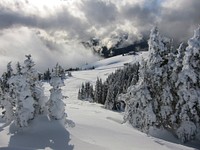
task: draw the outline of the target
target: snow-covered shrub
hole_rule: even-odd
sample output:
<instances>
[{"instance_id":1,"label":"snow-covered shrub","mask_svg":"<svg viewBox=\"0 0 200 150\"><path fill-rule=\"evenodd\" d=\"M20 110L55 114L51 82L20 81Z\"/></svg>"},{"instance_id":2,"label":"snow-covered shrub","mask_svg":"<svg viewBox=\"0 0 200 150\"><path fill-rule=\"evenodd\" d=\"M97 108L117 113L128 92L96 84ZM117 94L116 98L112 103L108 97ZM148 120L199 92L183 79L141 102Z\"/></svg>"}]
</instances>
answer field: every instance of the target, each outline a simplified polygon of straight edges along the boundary
<instances>
[{"instance_id":1,"label":"snow-covered shrub","mask_svg":"<svg viewBox=\"0 0 200 150\"><path fill-rule=\"evenodd\" d=\"M195 139L195 135L197 134L197 128L193 122L189 121L183 121L180 126L177 130L176 133L179 139L183 142L189 141Z\"/></svg>"}]
</instances>

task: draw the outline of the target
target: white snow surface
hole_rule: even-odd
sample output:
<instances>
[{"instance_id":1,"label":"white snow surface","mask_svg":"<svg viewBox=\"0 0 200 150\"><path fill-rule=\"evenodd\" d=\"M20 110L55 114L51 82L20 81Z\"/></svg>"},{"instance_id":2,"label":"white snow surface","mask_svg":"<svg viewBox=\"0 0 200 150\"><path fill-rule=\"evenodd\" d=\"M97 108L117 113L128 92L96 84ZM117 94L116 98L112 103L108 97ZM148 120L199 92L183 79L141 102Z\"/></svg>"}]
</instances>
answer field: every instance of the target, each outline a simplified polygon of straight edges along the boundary
<instances>
[{"instance_id":1,"label":"white snow surface","mask_svg":"<svg viewBox=\"0 0 200 150\"><path fill-rule=\"evenodd\" d=\"M117 68L121 68L126 63L132 63L135 61L139 61L142 57L146 57L147 53L142 53L135 56L119 56L108 59L102 60L92 64L88 64L87 66L93 66L97 69L72 72L72 77L67 78L65 81L65 85L63 88L63 95L69 97L63 101L66 105L66 113L68 114L67 121L67 125L63 126L61 121L55 121L57 120L50 121L48 117L42 116L32 121L29 127L26 128L22 131L15 132L14 124L6 125L3 120L0 120L0 150L35 150L42 149L49 150L53 149L58 150L192 150L200 148L200 144L192 143L187 145L183 145L167 131L152 129L150 132L152 136L143 133L134 128L127 123L123 123L123 113L120 113L104 109L102 105L85 101L81 101L77 99L78 94L78 90L83 82L89 81L94 84L98 76L105 80L107 76ZM45 82L45 93L48 98L50 94L49 92L50 86Z\"/></svg>"}]
</instances>

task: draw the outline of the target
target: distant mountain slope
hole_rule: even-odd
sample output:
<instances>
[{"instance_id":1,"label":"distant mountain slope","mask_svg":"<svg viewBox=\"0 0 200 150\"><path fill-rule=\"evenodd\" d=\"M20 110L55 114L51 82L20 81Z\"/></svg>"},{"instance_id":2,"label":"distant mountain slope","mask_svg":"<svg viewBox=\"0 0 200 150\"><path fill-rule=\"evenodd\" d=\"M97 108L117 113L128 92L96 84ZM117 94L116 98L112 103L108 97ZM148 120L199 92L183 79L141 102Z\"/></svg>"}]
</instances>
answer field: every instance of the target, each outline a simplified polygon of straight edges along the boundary
<instances>
[{"instance_id":1,"label":"distant mountain slope","mask_svg":"<svg viewBox=\"0 0 200 150\"><path fill-rule=\"evenodd\" d=\"M93 68L97 70L112 68L118 68L122 67L127 64L130 63L139 62L143 57L145 60L146 56L147 58L148 52L139 52L134 55L127 55L121 56L123 55L117 56L116 56L109 58L100 60L96 62L92 63L82 66L83 69L88 69Z\"/></svg>"},{"instance_id":2,"label":"distant mountain slope","mask_svg":"<svg viewBox=\"0 0 200 150\"><path fill-rule=\"evenodd\" d=\"M91 49L95 52L106 58L107 58L119 55L124 54L131 52L146 51L148 50L148 44L147 40L143 39L138 41L136 41L132 43L128 43L124 44L125 43L124 40L120 39L116 42L110 42L113 44L107 45L103 44L100 39L94 38L93 38L86 42L82 42L82 43L86 48L90 48Z\"/></svg>"}]
</instances>

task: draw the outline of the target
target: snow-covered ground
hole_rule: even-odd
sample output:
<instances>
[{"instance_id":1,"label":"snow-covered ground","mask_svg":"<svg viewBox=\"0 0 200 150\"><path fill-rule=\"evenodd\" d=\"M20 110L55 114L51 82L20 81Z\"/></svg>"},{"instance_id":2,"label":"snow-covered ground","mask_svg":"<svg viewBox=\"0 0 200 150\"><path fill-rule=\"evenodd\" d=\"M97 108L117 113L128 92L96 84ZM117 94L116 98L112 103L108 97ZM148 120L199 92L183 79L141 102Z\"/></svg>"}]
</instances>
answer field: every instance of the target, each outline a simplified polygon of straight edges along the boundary
<instances>
[{"instance_id":1,"label":"snow-covered ground","mask_svg":"<svg viewBox=\"0 0 200 150\"><path fill-rule=\"evenodd\" d=\"M51 121L46 116L42 116L33 121L30 126L23 131L16 131L11 124L6 126L2 120L0 120L0 149L23 150L45 149L66 150L139 150L191 150L200 148L200 144L196 143L190 143L190 146L184 146L168 132L161 130L151 130L151 135L154 135L154 137L143 133L135 129L128 124L123 122L123 113L114 112L104 109L102 105L85 101L77 100L77 94L82 82L89 81L94 84L97 78L100 77L105 80L107 76L117 68L123 67L124 63L132 63L146 56L148 53L144 53L134 56L119 56L103 60L83 67L88 68L95 66L95 70L88 70L72 72L72 76L65 80L65 87L63 87L63 95L67 96L69 97L63 101L66 103L66 111L68 115L68 124L65 128L59 121ZM49 85L45 83L46 95L49 95Z\"/></svg>"}]
</instances>

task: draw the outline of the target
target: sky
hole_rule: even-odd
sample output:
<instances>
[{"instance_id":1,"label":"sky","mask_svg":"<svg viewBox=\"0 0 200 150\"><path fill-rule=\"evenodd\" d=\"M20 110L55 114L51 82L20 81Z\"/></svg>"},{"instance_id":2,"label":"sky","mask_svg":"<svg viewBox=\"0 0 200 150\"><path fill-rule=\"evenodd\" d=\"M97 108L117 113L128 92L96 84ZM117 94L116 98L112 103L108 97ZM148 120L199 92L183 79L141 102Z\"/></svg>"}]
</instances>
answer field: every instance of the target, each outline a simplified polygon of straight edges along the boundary
<instances>
[{"instance_id":1,"label":"sky","mask_svg":"<svg viewBox=\"0 0 200 150\"><path fill-rule=\"evenodd\" d=\"M0 5L0 72L4 71L6 65L9 61L13 61L13 67L17 61L23 62L25 58L24 55L30 53L41 71L52 66L58 62L65 67L75 67L85 63L86 63L101 59L90 51L84 48L80 43L94 37L101 39L104 45L110 45L113 37L119 37L125 34L129 35L126 43L132 43L146 35L148 37L150 29L154 26L158 26L162 35L172 38L177 42L187 41L191 37L195 28L197 28L200 23L200 14L199 10L200 6L200 0L1 0Z\"/></svg>"}]
</instances>

